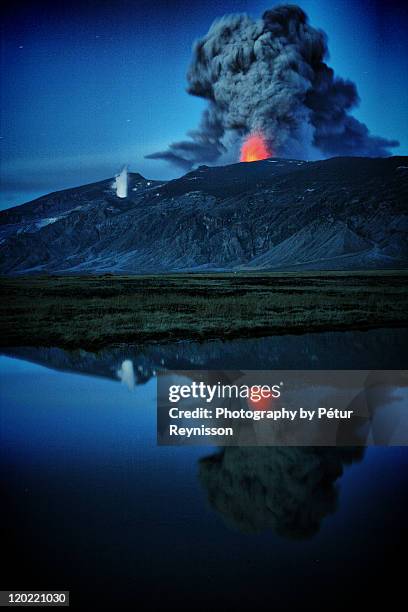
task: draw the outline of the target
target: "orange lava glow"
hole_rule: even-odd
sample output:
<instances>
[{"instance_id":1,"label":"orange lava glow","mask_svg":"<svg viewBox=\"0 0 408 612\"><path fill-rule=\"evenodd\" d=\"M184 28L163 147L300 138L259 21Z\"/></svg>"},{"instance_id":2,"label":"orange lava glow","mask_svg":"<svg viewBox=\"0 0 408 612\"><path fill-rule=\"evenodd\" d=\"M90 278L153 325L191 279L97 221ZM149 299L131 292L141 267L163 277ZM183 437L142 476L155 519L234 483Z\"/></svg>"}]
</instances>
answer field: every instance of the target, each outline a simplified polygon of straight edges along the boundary
<instances>
[{"instance_id":1,"label":"orange lava glow","mask_svg":"<svg viewBox=\"0 0 408 612\"><path fill-rule=\"evenodd\" d=\"M241 148L240 161L243 162L251 162L265 159L273 156L273 153L269 150L265 140L262 135L258 133L250 134L243 143Z\"/></svg>"}]
</instances>

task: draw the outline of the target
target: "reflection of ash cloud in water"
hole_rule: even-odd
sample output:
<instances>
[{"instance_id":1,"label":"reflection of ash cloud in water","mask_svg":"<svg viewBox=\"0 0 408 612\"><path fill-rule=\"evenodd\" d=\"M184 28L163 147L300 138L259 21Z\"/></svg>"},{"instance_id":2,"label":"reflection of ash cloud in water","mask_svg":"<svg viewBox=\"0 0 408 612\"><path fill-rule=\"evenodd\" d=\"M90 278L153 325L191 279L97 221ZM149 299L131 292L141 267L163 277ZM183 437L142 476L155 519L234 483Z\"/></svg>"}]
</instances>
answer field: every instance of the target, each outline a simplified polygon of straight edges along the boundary
<instances>
[{"instance_id":1,"label":"reflection of ash cloud in water","mask_svg":"<svg viewBox=\"0 0 408 612\"><path fill-rule=\"evenodd\" d=\"M364 382L364 388L352 399L347 408L353 410L353 419L342 421L339 427L336 442L338 444L374 444L379 445L404 444L408 434L408 423L406 415L408 379L405 372L387 370L369 372Z\"/></svg>"},{"instance_id":2,"label":"reflection of ash cloud in water","mask_svg":"<svg viewBox=\"0 0 408 612\"><path fill-rule=\"evenodd\" d=\"M222 515L226 523L243 532L254 533L270 529L280 535L296 539L310 537L319 530L322 519L337 509L338 491L335 482L342 475L344 465L353 461L362 459L364 452L362 448L350 448L248 447L229 447L216 454L201 459L199 465L199 477L202 484L207 491L210 505Z\"/></svg>"}]
</instances>

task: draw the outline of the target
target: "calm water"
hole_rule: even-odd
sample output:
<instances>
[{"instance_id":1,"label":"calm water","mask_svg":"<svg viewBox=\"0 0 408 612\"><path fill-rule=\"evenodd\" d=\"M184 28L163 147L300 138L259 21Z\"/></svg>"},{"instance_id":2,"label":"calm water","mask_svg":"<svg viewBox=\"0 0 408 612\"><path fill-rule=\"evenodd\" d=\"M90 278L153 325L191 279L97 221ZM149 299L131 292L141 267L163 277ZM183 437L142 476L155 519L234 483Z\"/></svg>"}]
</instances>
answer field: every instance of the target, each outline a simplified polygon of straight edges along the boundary
<instances>
[{"instance_id":1,"label":"calm water","mask_svg":"<svg viewBox=\"0 0 408 612\"><path fill-rule=\"evenodd\" d=\"M408 448L371 448L364 451L335 449L227 449L222 457L217 449L201 447L162 448L156 446L155 380L151 373L164 362L201 367L236 367L251 354L253 367L272 367L279 357L280 367L320 367L330 359L333 367L352 362L357 367L406 368L407 330L382 330L368 333L326 334L201 345L178 344L164 347L123 347L95 355L84 352L66 353L58 349L15 349L0 357L1 395L1 461L3 492L3 526L2 555L5 560L3 588L71 590L72 605L95 597L103 602L136 604L145 596L154 604L185 606L266 603L279 609L288 604L345 602L357 588L367 601L382 589L394 593L406 569L397 562L396 551L406 538ZM385 566L393 573L393 583L385 581Z\"/></svg>"}]
</instances>

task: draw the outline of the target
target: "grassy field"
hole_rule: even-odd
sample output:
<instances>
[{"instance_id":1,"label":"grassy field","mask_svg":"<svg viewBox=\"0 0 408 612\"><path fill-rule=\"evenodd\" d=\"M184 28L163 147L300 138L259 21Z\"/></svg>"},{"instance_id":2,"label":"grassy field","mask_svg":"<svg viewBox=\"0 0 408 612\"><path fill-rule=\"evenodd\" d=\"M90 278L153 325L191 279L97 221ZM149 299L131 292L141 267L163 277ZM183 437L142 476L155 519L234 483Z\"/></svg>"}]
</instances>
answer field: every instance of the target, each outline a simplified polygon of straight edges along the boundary
<instances>
[{"instance_id":1,"label":"grassy field","mask_svg":"<svg viewBox=\"0 0 408 612\"><path fill-rule=\"evenodd\" d=\"M393 326L408 326L408 271L359 272L184 274L137 276L37 276L0 279L2 295L0 303L0 341L2 346L53 346L94 349L117 343L186 339L231 338L325 330L358 329Z\"/></svg>"}]
</instances>

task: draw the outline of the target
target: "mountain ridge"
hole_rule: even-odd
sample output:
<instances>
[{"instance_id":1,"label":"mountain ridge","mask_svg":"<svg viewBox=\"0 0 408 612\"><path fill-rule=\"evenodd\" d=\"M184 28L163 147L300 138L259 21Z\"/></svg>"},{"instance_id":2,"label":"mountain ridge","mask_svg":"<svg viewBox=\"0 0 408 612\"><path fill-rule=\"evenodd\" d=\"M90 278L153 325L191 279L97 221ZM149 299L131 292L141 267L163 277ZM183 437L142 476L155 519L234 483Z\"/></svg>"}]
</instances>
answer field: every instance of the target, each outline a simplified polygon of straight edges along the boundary
<instances>
[{"instance_id":1,"label":"mountain ridge","mask_svg":"<svg viewBox=\"0 0 408 612\"><path fill-rule=\"evenodd\" d=\"M142 273L184 271L269 270L399 268L408 266L408 157L395 156L387 158L334 158L313 162L298 160L273 159L215 167L201 166L179 178L168 181L149 180L137 173L128 173L128 198L116 197L112 178L52 193L22 205L0 212L0 273L5 274L58 273Z\"/></svg>"}]
</instances>

